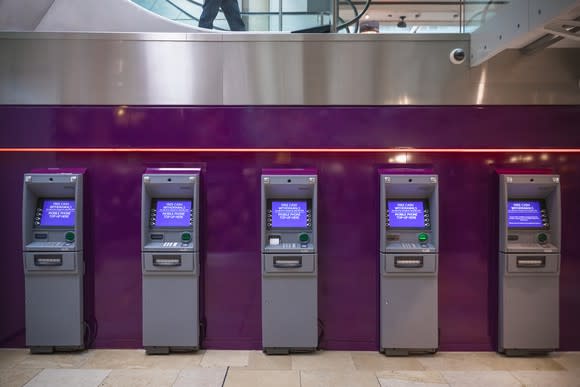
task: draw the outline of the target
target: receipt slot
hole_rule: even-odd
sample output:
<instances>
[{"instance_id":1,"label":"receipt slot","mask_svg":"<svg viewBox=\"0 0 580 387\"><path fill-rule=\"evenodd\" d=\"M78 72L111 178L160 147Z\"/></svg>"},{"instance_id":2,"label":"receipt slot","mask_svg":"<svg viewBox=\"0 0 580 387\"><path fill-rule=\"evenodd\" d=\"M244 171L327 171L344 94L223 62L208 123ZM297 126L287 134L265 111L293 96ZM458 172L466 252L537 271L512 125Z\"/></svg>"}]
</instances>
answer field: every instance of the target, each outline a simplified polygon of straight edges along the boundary
<instances>
[{"instance_id":1,"label":"receipt slot","mask_svg":"<svg viewBox=\"0 0 580 387\"><path fill-rule=\"evenodd\" d=\"M193 351L199 349L199 247L198 237L199 217L199 169L163 169L148 169L143 176L142 185L142 233L143 313L143 345L147 354L164 354L181 351Z\"/></svg>"},{"instance_id":2,"label":"receipt slot","mask_svg":"<svg viewBox=\"0 0 580 387\"><path fill-rule=\"evenodd\" d=\"M287 354L291 352L314 351L318 345L317 294L317 176L314 170L283 171L267 170L262 175L261 215L262 275L262 341L263 349L266 354Z\"/></svg>"},{"instance_id":3,"label":"receipt slot","mask_svg":"<svg viewBox=\"0 0 580 387\"><path fill-rule=\"evenodd\" d=\"M438 347L438 287L437 283L438 263L438 177L434 175L394 175L380 174L380 350L387 355L395 356L413 353L435 353Z\"/></svg>"},{"instance_id":4,"label":"receipt slot","mask_svg":"<svg viewBox=\"0 0 580 387\"><path fill-rule=\"evenodd\" d=\"M499 309L498 352L511 356L545 353L555 350L559 347L559 285L561 230L560 177L555 175L500 174L499 261Z\"/></svg>"},{"instance_id":5,"label":"receipt slot","mask_svg":"<svg viewBox=\"0 0 580 387\"><path fill-rule=\"evenodd\" d=\"M83 282L84 272L83 249L83 189L84 169L75 170L74 173L56 169L47 173L29 173L24 175L23 198L23 249L25 284L25 310L26 344L32 353L50 353L56 350L69 351L84 349L84 325Z\"/></svg>"}]
</instances>

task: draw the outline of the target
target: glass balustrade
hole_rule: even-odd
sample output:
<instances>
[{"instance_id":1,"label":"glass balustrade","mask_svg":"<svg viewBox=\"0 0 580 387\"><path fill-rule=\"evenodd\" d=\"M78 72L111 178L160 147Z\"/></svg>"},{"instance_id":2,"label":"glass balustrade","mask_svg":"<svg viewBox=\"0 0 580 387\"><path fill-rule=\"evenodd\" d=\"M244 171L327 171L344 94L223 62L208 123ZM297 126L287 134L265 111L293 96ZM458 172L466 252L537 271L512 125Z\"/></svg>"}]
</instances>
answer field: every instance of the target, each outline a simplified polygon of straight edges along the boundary
<instances>
[{"instance_id":1,"label":"glass balustrade","mask_svg":"<svg viewBox=\"0 0 580 387\"><path fill-rule=\"evenodd\" d=\"M477 1L473 0L455 1L386 1L374 0L359 22L347 28L339 28L339 33L406 33L410 34L425 33L471 33L494 17L510 1ZM238 0L244 22L248 31L279 32L289 32L327 26L331 24L332 0ZM198 27L204 0L131 0L146 9L174 21ZM339 0L337 25L340 26L353 19L363 11L367 0ZM221 9L214 22L214 29L228 31L229 26Z\"/></svg>"}]
</instances>

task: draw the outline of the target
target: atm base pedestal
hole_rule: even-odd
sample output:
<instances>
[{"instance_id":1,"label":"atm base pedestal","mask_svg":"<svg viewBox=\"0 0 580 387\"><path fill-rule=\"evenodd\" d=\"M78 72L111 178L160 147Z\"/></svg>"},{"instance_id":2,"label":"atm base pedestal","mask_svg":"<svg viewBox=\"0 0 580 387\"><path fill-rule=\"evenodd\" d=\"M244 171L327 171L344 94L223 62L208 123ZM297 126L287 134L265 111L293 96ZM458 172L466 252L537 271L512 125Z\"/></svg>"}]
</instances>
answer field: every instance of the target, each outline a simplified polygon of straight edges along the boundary
<instances>
[{"instance_id":1,"label":"atm base pedestal","mask_svg":"<svg viewBox=\"0 0 580 387\"><path fill-rule=\"evenodd\" d=\"M46 346L30 346L29 350L31 354L51 354L57 352L79 352L85 350L85 346L64 346L60 347Z\"/></svg>"},{"instance_id":2,"label":"atm base pedestal","mask_svg":"<svg viewBox=\"0 0 580 387\"><path fill-rule=\"evenodd\" d=\"M385 356L398 357L413 355L424 354L434 354L438 351L436 348L422 349L392 349L382 348L381 351Z\"/></svg>"},{"instance_id":3,"label":"atm base pedestal","mask_svg":"<svg viewBox=\"0 0 580 387\"><path fill-rule=\"evenodd\" d=\"M146 355L167 355L171 353L176 353L195 352L199 350L199 347L170 347L154 346L145 347Z\"/></svg>"},{"instance_id":4,"label":"atm base pedestal","mask_svg":"<svg viewBox=\"0 0 580 387\"><path fill-rule=\"evenodd\" d=\"M552 350L540 349L536 350L530 349L505 349L497 352L501 353L507 357L522 357L543 356L547 356L551 351L556 351L557 349Z\"/></svg>"},{"instance_id":5,"label":"atm base pedestal","mask_svg":"<svg viewBox=\"0 0 580 387\"><path fill-rule=\"evenodd\" d=\"M280 254L263 254L262 293L262 343L264 352L268 354L278 354L294 352L311 352L318 346L317 289L316 262L317 256L313 254L284 255ZM289 267L276 267L276 261L285 256L284 260L296 260L300 265Z\"/></svg>"},{"instance_id":6,"label":"atm base pedestal","mask_svg":"<svg viewBox=\"0 0 580 387\"><path fill-rule=\"evenodd\" d=\"M316 348L286 348L266 347L268 348L263 348L263 352L268 355L287 355L291 353L307 353L314 352L318 349Z\"/></svg>"}]
</instances>

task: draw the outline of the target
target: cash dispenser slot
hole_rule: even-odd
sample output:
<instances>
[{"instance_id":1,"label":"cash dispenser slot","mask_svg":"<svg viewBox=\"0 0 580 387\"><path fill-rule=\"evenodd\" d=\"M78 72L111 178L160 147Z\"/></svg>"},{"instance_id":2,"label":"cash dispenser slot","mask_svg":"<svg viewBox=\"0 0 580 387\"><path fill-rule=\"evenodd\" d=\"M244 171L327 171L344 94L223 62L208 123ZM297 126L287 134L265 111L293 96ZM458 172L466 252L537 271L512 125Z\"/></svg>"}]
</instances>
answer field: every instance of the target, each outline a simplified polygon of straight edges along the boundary
<instances>
[{"instance_id":1,"label":"cash dispenser slot","mask_svg":"<svg viewBox=\"0 0 580 387\"><path fill-rule=\"evenodd\" d=\"M423 267L424 263L423 260L423 256L395 256L395 260L394 264L396 268L419 268Z\"/></svg>"},{"instance_id":2,"label":"cash dispenser slot","mask_svg":"<svg viewBox=\"0 0 580 387\"><path fill-rule=\"evenodd\" d=\"M273 260L273 266L276 268L284 269L285 268L298 268L302 267L302 257L300 256L291 257L275 256Z\"/></svg>"},{"instance_id":3,"label":"cash dispenser slot","mask_svg":"<svg viewBox=\"0 0 580 387\"><path fill-rule=\"evenodd\" d=\"M177 267L181 266L182 262L182 260L180 255L153 255L153 265L157 267Z\"/></svg>"},{"instance_id":4,"label":"cash dispenser slot","mask_svg":"<svg viewBox=\"0 0 580 387\"><path fill-rule=\"evenodd\" d=\"M62 266L63 262L63 256L61 255L34 255L34 262L35 266L39 266L43 267L50 266L52 267L57 266Z\"/></svg>"},{"instance_id":5,"label":"cash dispenser slot","mask_svg":"<svg viewBox=\"0 0 580 387\"><path fill-rule=\"evenodd\" d=\"M521 256L516 257L516 264L518 268L544 268L546 265L546 257L544 256L532 257Z\"/></svg>"}]
</instances>

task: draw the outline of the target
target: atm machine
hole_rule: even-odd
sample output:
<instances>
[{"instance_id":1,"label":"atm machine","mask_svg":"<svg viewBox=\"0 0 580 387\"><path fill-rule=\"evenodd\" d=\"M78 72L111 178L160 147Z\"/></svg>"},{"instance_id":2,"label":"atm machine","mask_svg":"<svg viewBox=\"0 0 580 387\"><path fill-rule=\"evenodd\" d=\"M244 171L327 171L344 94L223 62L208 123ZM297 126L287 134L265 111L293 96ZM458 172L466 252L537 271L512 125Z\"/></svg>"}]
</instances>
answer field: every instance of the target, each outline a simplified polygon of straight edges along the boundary
<instances>
[{"instance_id":1,"label":"atm machine","mask_svg":"<svg viewBox=\"0 0 580 387\"><path fill-rule=\"evenodd\" d=\"M261 235L262 257L261 263L262 281L262 339L263 351L267 354L287 354L291 352L304 352L317 350L318 342L317 291L317 179L316 170L304 169L290 170L263 170L261 180Z\"/></svg>"},{"instance_id":2,"label":"atm machine","mask_svg":"<svg viewBox=\"0 0 580 387\"><path fill-rule=\"evenodd\" d=\"M71 351L84 349L84 302L83 279L84 275L83 244L83 182L86 169L47 169L25 174L23 188L23 250L25 285L26 344L32 353L50 353L54 351Z\"/></svg>"},{"instance_id":3,"label":"atm machine","mask_svg":"<svg viewBox=\"0 0 580 387\"><path fill-rule=\"evenodd\" d=\"M142 179L142 211L141 216L143 295L143 345L147 354L167 354L171 352L194 351L199 349L199 194L200 171L198 168L160 168L158 169L147 169Z\"/></svg>"},{"instance_id":4,"label":"atm machine","mask_svg":"<svg viewBox=\"0 0 580 387\"><path fill-rule=\"evenodd\" d=\"M535 174L499 173L499 180L499 309L498 352L511 356L517 356L546 353L559 348L559 286L561 231L560 179L558 175L544 174Z\"/></svg>"},{"instance_id":5,"label":"atm machine","mask_svg":"<svg viewBox=\"0 0 580 387\"><path fill-rule=\"evenodd\" d=\"M379 171L380 179L380 351L389 356L400 356L412 353L435 353L438 348L438 221L439 217L438 204L438 176L429 174L419 175L409 175L395 174Z\"/></svg>"}]
</instances>

